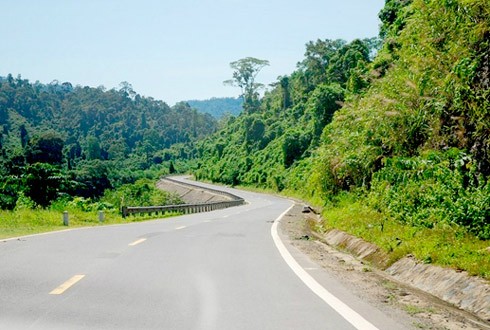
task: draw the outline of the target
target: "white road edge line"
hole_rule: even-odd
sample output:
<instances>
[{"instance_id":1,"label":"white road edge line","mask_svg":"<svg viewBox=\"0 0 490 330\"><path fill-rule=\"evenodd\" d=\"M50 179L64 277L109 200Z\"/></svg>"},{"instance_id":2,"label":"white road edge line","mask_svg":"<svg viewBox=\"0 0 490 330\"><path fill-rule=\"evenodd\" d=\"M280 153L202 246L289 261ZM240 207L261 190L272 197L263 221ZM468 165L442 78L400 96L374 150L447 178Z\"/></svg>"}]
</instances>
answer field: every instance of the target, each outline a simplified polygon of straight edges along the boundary
<instances>
[{"instance_id":1,"label":"white road edge line","mask_svg":"<svg viewBox=\"0 0 490 330\"><path fill-rule=\"evenodd\" d=\"M280 215L274 222L271 228L271 234L274 242L281 255L288 265L298 277L302 280L304 284L339 314L352 325L357 329L362 330L380 330L369 322L322 286L310 275L302 268L289 252L281 240L278 233L278 225L281 220L294 206L294 204Z\"/></svg>"}]
</instances>

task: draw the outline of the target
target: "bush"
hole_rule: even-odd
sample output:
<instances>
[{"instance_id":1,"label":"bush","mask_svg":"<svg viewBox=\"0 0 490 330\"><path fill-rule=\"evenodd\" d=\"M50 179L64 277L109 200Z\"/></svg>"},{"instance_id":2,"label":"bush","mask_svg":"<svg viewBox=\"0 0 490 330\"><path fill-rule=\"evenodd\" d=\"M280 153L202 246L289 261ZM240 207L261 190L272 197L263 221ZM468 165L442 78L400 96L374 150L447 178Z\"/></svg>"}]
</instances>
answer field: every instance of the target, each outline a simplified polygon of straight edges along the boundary
<instances>
[{"instance_id":1,"label":"bush","mask_svg":"<svg viewBox=\"0 0 490 330\"><path fill-rule=\"evenodd\" d=\"M107 202L97 201L93 201L92 199L88 198L79 197L75 197L73 200L69 201L66 205L70 207L73 207L82 211L87 212L107 210L112 210L116 208L113 204Z\"/></svg>"},{"instance_id":2,"label":"bush","mask_svg":"<svg viewBox=\"0 0 490 330\"><path fill-rule=\"evenodd\" d=\"M181 204L182 200L177 195L157 189L154 182L148 179L141 179L132 184L127 184L122 186L115 190L106 190L101 200L102 203L110 204L119 209L123 206L159 206L177 204Z\"/></svg>"},{"instance_id":3,"label":"bush","mask_svg":"<svg viewBox=\"0 0 490 330\"><path fill-rule=\"evenodd\" d=\"M445 152L432 152L420 157L408 158L398 157L386 159L384 168L374 175L370 195L371 205L381 212L386 214L403 223L431 228L440 223L447 223L465 227L472 233L481 239L490 239L490 184L480 177L475 176L473 161L467 154L456 149L451 149Z\"/></svg>"}]
</instances>

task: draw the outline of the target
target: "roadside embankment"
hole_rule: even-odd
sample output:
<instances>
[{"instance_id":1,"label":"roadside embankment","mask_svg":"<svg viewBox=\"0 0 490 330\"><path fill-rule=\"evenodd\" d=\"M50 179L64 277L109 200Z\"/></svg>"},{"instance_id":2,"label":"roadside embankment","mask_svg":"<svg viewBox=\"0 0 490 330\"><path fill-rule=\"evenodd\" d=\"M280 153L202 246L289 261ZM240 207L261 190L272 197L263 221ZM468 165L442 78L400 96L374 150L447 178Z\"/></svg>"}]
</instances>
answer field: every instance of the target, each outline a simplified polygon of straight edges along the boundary
<instances>
[{"instance_id":1,"label":"roadside embankment","mask_svg":"<svg viewBox=\"0 0 490 330\"><path fill-rule=\"evenodd\" d=\"M176 193L184 202L190 204L204 203L215 202L228 201L231 199L226 195L218 194L203 188L199 188L188 185L180 184L174 181L164 178L157 182L157 188L170 192Z\"/></svg>"},{"instance_id":2,"label":"roadside embankment","mask_svg":"<svg viewBox=\"0 0 490 330\"><path fill-rule=\"evenodd\" d=\"M482 278L471 276L464 272L432 265L424 263L409 255L397 261L387 268L388 256L384 251L375 245L337 229L333 229L325 233L321 234L312 230L310 233L326 244L351 253L357 258L381 270L399 282L415 287L457 307L474 314L486 322L490 321L490 283ZM317 221L310 218L309 222Z\"/></svg>"}]
</instances>

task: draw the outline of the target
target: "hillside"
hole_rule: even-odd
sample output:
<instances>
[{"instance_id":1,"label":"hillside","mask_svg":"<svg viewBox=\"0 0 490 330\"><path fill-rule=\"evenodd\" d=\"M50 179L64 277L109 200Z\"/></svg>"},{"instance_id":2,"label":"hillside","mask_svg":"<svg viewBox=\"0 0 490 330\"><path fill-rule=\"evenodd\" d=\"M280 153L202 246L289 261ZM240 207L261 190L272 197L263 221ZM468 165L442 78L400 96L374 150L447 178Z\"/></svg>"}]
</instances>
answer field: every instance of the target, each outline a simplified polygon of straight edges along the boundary
<instances>
[{"instance_id":1,"label":"hillside","mask_svg":"<svg viewBox=\"0 0 490 330\"><path fill-rule=\"evenodd\" d=\"M26 195L42 206L46 206L53 200L65 194L88 197L100 196L105 189L134 181L143 175L142 171L157 167L166 160L162 150L178 143L186 143L214 132L218 123L209 115L199 113L182 102L171 108L164 102L141 96L132 90L128 83L122 83L120 90L74 86L67 82L61 84L56 82L46 85L10 76L0 79L0 165L0 208L14 208L19 196Z\"/></svg>"},{"instance_id":2,"label":"hillside","mask_svg":"<svg viewBox=\"0 0 490 330\"><path fill-rule=\"evenodd\" d=\"M240 98L236 98L226 97L224 98L213 98L206 100L189 100L185 102L195 109L202 113L206 113L212 115L214 118L219 119L228 114L235 116L237 116L241 113L242 109L243 100Z\"/></svg>"},{"instance_id":3,"label":"hillside","mask_svg":"<svg viewBox=\"0 0 490 330\"><path fill-rule=\"evenodd\" d=\"M385 7L380 13L382 47L375 57L370 57L376 47L376 40L355 40L349 43L339 40L317 40L306 45L305 57L291 75L279 78L274 89L267 93L256 107L252 107L215 134L199 144L195 173L197 177L234 185L252 185L282 191L304 198L325 209L325 221L318 230L336 227L375 242L392 255L392 261L411 252L421 260L448 265L490 278L489 258L479 242L466 246L460 241L475 237L482 241L490 239L490 79L490 4L486 1L387 0ZM471 260L459 261L465 255ZM416 244L425 241L423 248Z\"/></svg>"}]
</instances>

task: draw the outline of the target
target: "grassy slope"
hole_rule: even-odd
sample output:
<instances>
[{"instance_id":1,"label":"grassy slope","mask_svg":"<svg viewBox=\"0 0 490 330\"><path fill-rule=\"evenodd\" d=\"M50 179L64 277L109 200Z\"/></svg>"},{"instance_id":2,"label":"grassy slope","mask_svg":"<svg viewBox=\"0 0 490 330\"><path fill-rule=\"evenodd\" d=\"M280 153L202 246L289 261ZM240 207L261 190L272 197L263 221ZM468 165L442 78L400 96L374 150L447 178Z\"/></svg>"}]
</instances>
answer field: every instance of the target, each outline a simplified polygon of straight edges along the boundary
<instances>
[{"instance_id":1,"label":"grassy slope","mask_svg":"<svg viewBox=\"0 0 490 330\"><path fill-rule=\"evenodd\" d=\"M396 40L398 48L394 51L383 50L377 60L378 65L387 59L390 64L384 76L375 81L364 97L349 100L335 115L333 122L325 128L321 146L312 159L307 160L309 175L298 169L293 175L293 182L298 176L310 178L306 187L298 184L293 187L325 208L323 228L339 228L377 244L389 253L392 261L411 253L422 261L455 268L490 279L490 262L489 241L477 239L463 228L464 223L452 209L459 206L469 221L477 221L477 215L482 214L481 227L473 232L483 237L488 237L490 191L484 171L488 166L488 142L490 119L488 89L478 87L477 80L483 57L481 50L485 44L488 53L490 29L489 21L490 3L483 1L421 1L415 0L409 10L413 13ZM406 169L393 168L406 182L386 180L382 186L377 171L395 157L403 157L417 165ZM333 198L329 197L338 193L339 186L364 186L364 193L341 194ZM445 156L448 147L455 147L467 153L458 162ZM423 208L416 206L434 196L439 197ZM395 198L405 201L405 205L395 205ZM428 155L439 149L443 151L435 157ZM412 173L416 170L427 177L420 178ZM377 186L370 186L373 175ZM435 208L441 208L441 213L431 212ZM411 224L409 219L419 219ZM445 202L448 208L440 207ZM333 202L324 204L329 198Z\"/></svg>"}]
</instances>

